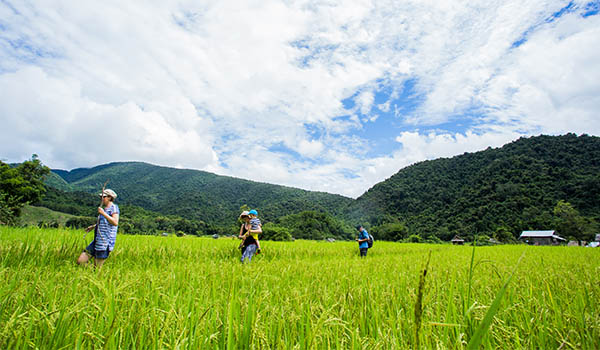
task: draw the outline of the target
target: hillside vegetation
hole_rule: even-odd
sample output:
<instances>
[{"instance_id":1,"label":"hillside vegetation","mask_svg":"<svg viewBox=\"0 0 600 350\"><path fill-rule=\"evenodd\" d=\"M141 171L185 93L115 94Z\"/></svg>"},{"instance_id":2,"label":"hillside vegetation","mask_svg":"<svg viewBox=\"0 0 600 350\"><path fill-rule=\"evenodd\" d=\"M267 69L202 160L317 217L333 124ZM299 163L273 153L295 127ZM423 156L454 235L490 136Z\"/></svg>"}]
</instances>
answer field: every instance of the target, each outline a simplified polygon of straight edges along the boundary
<instances>
[{"instance_id":1,"label":"hillside vegetation","mask_svg":"<svg viewBox=\"0 0 600 350\"><path fill-rule=\"evenodd\" d=\"M172 226L177 226L186 233L232 233L242 206L258 209L261 220L272 223L290 215L306 212L325 217L328 222L323 232L296 230L296 238L304 238L325 236L343 238L352 233L349 226L344 227L331 216L341 216L344 210L353 200L343 196L320 192L316 192L216 175L202 171L162 167L138 162L126 163L112 163L88 169L76 169L71 171L53 170L54 175L60 175L60 180L50 177L47 183L50 187L46 196L39 204L56 210L82 216L93 216L97 205L95 199L92 195L98 192L106 180L111 179L108 186L117 192L119 196L117 202L121 205L129 205L136 208L136 213L145 212L132 218L139 229L130 231L141 233L145 230L152 232L167 230ZM184 220L203 223L198 228L190 224L161 226L152 222L157 215L180 221ZM139 216L155 216L150 220L142 220Z\"/></svg>"},{"instance_id":2,"label":"hillside vegetation","mask_svg":"<svg viewBox=\"0 0 600 350\"><path fill-rule=\"evenodd\" d=\"M568 134L563 136L543 136L520 139L503 147L465 154L451 158L426 161L404 168L390 178L374 186L355 201L348 212L348 220L364 221L373 226L386 227L394 223L406 226L405 235L418 234L425 238L438 237L448 241L455 233L469 238L477 234L492 236L507 231L516 236L524 229L553 229L561 225L554 210L560 200L567 202L584 217L585 228L589 233L597 229L596 223L600 217L600 138Z\"/></svg>"},{"instance_id":3,"label":"hillside vegetation","mask_svg":"<svg viewBox=\"0 0 600 350\"><path fill-rule=\"evenodd\" d=\"M42 226L59 227L66 226L67 221L73 217L73 215L52 210L45 207L27 205L22 208L21 214L18 221L19 225L26 226Z\"/></svg>"},{"instance_id":4,"label":"hillside vegetation","mask_svg":"<svg viewBox=\"0 0 600 350\"><path fill-rule=\"evenodd\" d=\"M352 227L362 223L380 240L420 242L438 242L459 235L469 240L476 236L490 236L502 241L513 241L522 230L557 229L564 237L586 240L600 230L600 137L568 135L561 136L542 136L520 139L503 147L418 163L403 169L388 179L376 185L356 200L333 194L315 192L221 176L201 171L169 168L136 162L106 164L92 168L67 171L55 170L47 180L49 187L45 197L37 205L79 216L95 216L96 199L94 195L108 178L109 186L119 193L118 203L125 206L130 225L122 226L125 232L152 234L164 230L181 230L187 233L234 233L241 206L257 208L264 223L270 222L272 236L318 239L329 237L350 238L356 233Z\"/></svg>"}]
</instances>

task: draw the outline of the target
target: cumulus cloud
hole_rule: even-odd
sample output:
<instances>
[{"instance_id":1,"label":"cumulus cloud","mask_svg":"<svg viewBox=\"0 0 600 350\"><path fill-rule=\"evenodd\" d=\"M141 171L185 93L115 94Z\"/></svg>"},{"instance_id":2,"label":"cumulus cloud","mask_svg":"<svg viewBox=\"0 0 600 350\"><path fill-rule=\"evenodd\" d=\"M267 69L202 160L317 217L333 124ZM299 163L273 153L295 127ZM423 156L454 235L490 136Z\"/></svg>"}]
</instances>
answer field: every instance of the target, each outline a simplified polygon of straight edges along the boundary
<instances>
[{"instance_id":1,"label":"cumulus cloud","mask_svg":"<svg viewBox=\"0 0 600 350\"><path fill-rule=\"evenodd\" d=\"M349 3L312 1L209 2L181 1L151 3L107 1L95 4L75 4L59 0L51 2L4 1L0 3L0 77L1 157L18 162L36 152L50 167L71 168L121 160L139 160L164 165L194 168L261 181L358 196L369 187L413 162L501 145L522 135L573 131L599 135L598 125L600 67L599 16L582 17L586 2L575 2L559 16L554 15L569 4L564 1L531 0L494 2L361 0ZM387 127L380 115L394 114L397 133L389 139L397 146L383 155L370 155L371 135L359 132L367 125ZM408 80L420 102L407 109L400 93ZM445 130L446 125L467 118L466 127L458 131ZM387 91L387 101L377 100L380 91ZM354 104L349 107L344 104L350 98Z\"/></svg>"},{"instance_id":2,"label":"cumulus cloud","mask_svg":"<svg viewBox=\"0 0 600 350\"><path fill-rule=\"evenodd\" d=\"M0 89L3 93L3 101L0 105L0 115L5 116L0 134L4 154L16 154L22 157L36 153L47 163L55 167L68 168L73 164L92 165L121 160L151 159L157 163L183 167L212 166L219 160L212 148L212 141L207 132L211 121L197 117L189 101L179 101L178 109L180 114L193 113L186 117L175 114L171 120L157 111L146 111L131 101L116 105L99 103L82 96L81 87L77 81L51 78L38 67L27 67L16 72L0 75ZM178 123L178 119L186 120L183 124Z\"/></svg>"},{"instance_id":3,"label":"cumulus cloud","mask_svg":"<svg viewBox=\"0 0 600 350\"><path fill-rule=\"evenodd\" d=\"M533 133L561 133L572 132L596 134L600 133L600 69L600 17L596 16L583 19L576 13L567 16L562 20L547 26L532 34L529 40L508 55L506 63L501 66L497 74L492 77L477 97L492 111L487 115L488 121Z\"/></svg>"}]
</instances>

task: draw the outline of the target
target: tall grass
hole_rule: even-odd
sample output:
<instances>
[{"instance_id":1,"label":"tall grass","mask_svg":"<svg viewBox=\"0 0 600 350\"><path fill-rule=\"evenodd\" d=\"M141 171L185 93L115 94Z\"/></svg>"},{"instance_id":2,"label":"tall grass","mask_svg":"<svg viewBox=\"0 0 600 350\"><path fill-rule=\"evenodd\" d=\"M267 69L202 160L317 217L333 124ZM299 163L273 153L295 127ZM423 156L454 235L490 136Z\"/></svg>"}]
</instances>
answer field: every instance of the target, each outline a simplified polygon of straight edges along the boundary
<instances>
[{"instance_id":1,"label":"tall grass","mask_svg":"<svg viewBox=\"0 0 600 350\"><path fill-rule=\"evenodd\" d=\"M101 270L77 266L75 260L86 244L80 231L49 229L16 229L0 226L0 349L38 348L211 349L410 349L414 347L415 321L414 307L420 290L415 280L425 263L424 257L431 251L426 283L421 295L422 308L419 338L421 348L463 349L474 334L467 329L465 314L467 310L474 326L481 324L522 253L526 253L496 309L480 346L484 348L600 348L600 316L597 306L600 295L600 250L571 247L536 247L516 246L478 247L470 279L469 270L472 254L470 247L389 243L380 241L365 260L359 258L357 244L348 242L333 243L302 241L286 243L264 242L263 252L246 265L239 264L238 241L223 239L216 240L193 237L147 237L119 235L115 250Z\"/></svg>"}]
</instances>

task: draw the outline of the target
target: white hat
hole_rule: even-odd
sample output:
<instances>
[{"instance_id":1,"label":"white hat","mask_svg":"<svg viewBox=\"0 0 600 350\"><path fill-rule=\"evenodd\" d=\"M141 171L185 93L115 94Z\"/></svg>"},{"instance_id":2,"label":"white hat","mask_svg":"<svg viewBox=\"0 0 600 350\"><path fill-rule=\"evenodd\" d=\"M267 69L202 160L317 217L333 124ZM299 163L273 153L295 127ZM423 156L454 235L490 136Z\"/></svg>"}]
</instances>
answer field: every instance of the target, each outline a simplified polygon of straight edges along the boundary
<instances>
[{"instance_id":1,"label":"white hat","mask_svg":"<svg viewBox=\"0 0 600 350\"><path fill-rule=\"evenodd\" d=\"M240 214L239 218L241 218L245 216L249 216L249 212L248 211L244 211Z\"/></svg>"},{"instance_id":2,"label":"white hat","mask_svg":"<svg viewBox=\"0 0 600 350\"><path fill-rule=\"evenodd\" d=\"M101 193L100 192L99 196L110 196L113 200L117 198L117 193L110 189L106 189Z\"/></svg>"}]
</instances>

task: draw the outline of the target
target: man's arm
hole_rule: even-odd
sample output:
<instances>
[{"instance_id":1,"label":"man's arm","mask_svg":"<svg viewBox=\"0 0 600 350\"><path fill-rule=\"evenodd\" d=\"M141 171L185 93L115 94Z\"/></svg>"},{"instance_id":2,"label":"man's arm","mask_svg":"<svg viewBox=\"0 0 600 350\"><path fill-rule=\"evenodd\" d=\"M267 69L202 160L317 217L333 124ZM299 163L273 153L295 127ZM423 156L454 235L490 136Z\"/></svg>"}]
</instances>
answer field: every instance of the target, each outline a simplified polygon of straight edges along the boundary
<instances>
[{"instance_id":1,"label":"man's arm","mask_svg":"<svg viewBox=\"0 0 600 350\"><path fill-rule=\"evenodd\" d=\"M366 234L366 238L362 239L361 240L359 235L359 238L356 239L356 241L360 243L365 242L369 240L369 238L368 234ZM361 233L362 235L362 232Z\"/></svg>"},{"instance_id":2,"label":"man's arm","mask_svg":"<svg viewBox=\"0 0 600 350\"><path fill-rule=\"evenodd\" d=\"M98 213L104 216L107 220L112 226L118 226L119 216L119 214L117 213L113 213L112 216L108 215L104 209L100 207L98 209Z\"/></svg>"}]
</instances>

